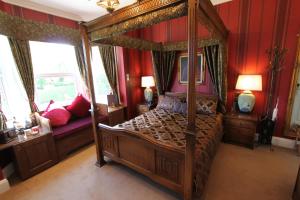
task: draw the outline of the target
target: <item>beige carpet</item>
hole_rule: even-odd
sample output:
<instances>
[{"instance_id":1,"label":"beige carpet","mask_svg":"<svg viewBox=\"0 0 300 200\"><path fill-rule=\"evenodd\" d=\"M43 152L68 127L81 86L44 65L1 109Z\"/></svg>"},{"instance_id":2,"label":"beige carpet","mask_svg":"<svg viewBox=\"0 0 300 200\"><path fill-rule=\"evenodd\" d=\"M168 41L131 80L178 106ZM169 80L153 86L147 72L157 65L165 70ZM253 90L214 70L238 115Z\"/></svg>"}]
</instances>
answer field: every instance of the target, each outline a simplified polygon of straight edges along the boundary
<instances>
[{"instance_id":1,"label":"beige carpet","mask_svg":"<svg viewBox=\"0 0 300 200\"><path fill-rule=\"evenodd\" d=\"M177 195L150 181L146 178L125 167L115 164L109 164L101 168L95 167L95 151L94 146L90 146L77 153L64 161L49 169L23 182L16 184L7 192L0 196L1 200L68 200L149 200L172 199L181 199ZM270 152L268 148L259 147L254 150L227 144L221 144L213 164L211 172L204 196L206 200L253 200L290 200L294 185L299 164L299 159L294 152L288 150L276 148L274 152Z\"/></svg>"}]
</instances>

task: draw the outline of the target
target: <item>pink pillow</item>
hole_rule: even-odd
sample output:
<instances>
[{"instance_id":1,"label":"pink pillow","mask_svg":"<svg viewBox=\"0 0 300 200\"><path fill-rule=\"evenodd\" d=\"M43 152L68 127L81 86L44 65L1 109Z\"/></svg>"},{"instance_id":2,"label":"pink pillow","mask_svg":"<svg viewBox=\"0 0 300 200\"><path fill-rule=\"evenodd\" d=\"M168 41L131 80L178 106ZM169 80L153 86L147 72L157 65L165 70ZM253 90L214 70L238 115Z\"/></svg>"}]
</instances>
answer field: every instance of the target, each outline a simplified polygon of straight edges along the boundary
<instances>
[{"instance_id":1,"label":"pink pillow","mask_svg":"<svg viewBox=\"0 0 300 200\"><path fill-rule=\"evenodd\" d=\"M69 120L71 117L71 113L68 111L63 107L55 103L51 100L49 104L46 109L42 115L44 117L50 120L51 126L55 127L60 126L67 124Z\"/></svg>"},{"instance_id":2,"label":"pink pillow","mask_svg":"<svg viewBox=\"0 0 300 200\"><path fill-rule=\"evenodd\" d=\"M84 117L88 115L89 114L89 110L91 107L90 102L85 98L81 95L78 95L73 101L71 105L69 105L66 109L70 112L77 117Z\"/></svg>"}]
</instances>

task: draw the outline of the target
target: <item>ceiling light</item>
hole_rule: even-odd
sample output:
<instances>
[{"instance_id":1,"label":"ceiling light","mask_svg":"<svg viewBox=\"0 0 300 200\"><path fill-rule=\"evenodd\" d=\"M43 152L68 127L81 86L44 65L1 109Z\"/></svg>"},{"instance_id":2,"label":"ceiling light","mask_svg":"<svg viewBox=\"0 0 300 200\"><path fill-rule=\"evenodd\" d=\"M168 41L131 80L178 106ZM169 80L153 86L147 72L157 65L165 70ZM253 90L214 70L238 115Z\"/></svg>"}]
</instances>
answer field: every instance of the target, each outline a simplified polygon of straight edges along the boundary
<instances>
[{"instance_id":1,"label":"ceiling light","mask_svg":"<svg viewBox=\"0 0 300 200\"><path fill-rule=\"evenodd\" d=\"M101 0L97 2L97 5L102 7L106 9L109 13L112 13L119 5L120 4L118 0Z\"/></svg>"}]
</instances>

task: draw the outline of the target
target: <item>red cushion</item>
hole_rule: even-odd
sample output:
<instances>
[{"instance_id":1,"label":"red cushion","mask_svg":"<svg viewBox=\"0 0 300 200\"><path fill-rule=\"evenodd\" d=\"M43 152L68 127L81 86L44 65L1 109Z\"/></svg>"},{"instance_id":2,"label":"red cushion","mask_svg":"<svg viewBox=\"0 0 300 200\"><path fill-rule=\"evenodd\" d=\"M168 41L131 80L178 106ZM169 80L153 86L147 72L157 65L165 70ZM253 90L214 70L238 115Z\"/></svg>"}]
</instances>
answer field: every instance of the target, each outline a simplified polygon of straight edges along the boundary
<instances>
[{"instance_id":1,"label":"red cushion","mask_svg":"<svg viewBox=\"0 0 300 200\"><path fill-rule=\"evenodd\" d=\"M55 139L61 138L74 133L74 134L79 131L83 129L85 129L92 126L92 120L90 116L82 118L72 121L71 121L67 124L66 125L54 128L53 127L53 131L52 135L53 135Z\"/></svg>"},{"instance_id":2,"label":"red cushion","mask_svg":"<svg viewBox=\"0 0 300 200\"><path fill-rule=\"evenodd\" d=\"M89 115L89 110L91 107L90 102L85 98L81 95L78 95L74 100L71 105L70 104L67 108L67 110L77 117L84 117Z\"/></svg>"},{"instance_id":3,"label":"red cushion","mask_svg":"<svg viewBox=\"0 0 300 200\"><path fill-rule=\"evenodd\" d=\"M69 120L71 117L71 113L68 111L63 107L53 102L55 101L50 101L49 105L48 105L46 110L45 111L42 115L44 117L50 120L50 122L51 126L56 127L61 126L67 124Z\"/></svg>"}]
</instances>

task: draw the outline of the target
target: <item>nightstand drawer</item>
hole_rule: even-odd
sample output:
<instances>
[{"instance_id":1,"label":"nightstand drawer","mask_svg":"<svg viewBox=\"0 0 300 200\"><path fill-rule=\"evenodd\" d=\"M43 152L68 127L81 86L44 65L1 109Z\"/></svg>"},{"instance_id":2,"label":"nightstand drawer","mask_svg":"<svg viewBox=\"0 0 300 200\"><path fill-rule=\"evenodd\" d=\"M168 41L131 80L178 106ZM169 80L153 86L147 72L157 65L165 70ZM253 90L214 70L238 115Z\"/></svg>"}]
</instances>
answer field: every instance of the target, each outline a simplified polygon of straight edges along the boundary
<instances>
[{"instance_id":1,"label":"nightstand drawer","mask_svg":"<svg viewBox=\"0 0 300 200\"><path fill-rule=\"evenodd\" d=\"M225 126L232 127L230 126L237 127L248 128L252 129L256 129L256 124L255 122L243 120L236 119L234 120L225 120Z\"/></svg>"},{"instance_id":2,"label":"nightstand drawer","mask_svg":"<svg viewBox=\"0 0 300 200\"><path fill-rule=\"evenodd\" d=\"M231 142L245 145L250 147L253 148L253 144L255 136L255 130L247 128L237 127L231 127L225 126L224 129L225 134L224 135L224 141L227 142Z\"/></svg>"}]
</instances>

